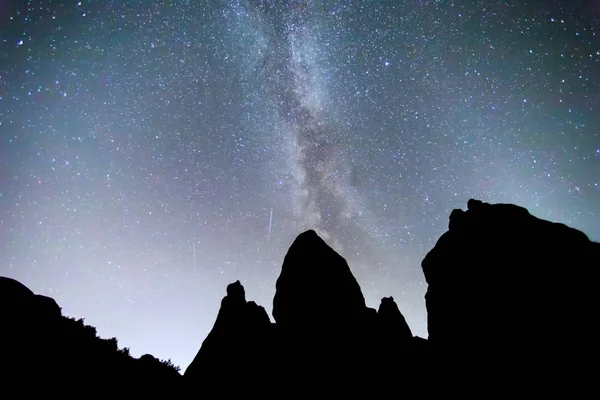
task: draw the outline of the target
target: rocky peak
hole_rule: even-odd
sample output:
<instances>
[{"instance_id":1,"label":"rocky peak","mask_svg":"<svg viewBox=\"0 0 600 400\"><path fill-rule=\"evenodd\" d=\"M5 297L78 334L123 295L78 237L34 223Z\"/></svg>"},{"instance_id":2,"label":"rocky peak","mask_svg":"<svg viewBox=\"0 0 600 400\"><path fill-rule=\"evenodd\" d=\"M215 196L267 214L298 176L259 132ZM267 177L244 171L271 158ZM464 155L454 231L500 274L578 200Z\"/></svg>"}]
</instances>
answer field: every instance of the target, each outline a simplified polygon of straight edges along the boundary
<instances>
[{"instance_id":1,"label":"rocky peak","mask_svg":"<svg viewBox=\"0 0 600 400\"><path fill-rule=\"evenodd\" d=\"M303 325L307 323L331 324L351 320L364 312L366 306L362 292L345 259L322 240L314 230L308 230L298 236L289 249L285 257L280 275L276 283L276 292L273 302L273 316L277 323L283 325Z\"/></svg>"},{"instance_id":2,"label":"rocky peak","mask_svg":"<svg viewBox=\"0 0 600 400\"><path fill-rule=\"evenodd\" d=\"M271 323L268 315L263 307L258 305L253 301L246 301L244 288L239 280L227 286L227 294L223 299L213 328L205 340L196 356L185 372L185 376L192 379L202 379L207 382L223 379L223 371L227 371L232 365L242 365L249 360L256 359L261 355L256 351L261 351L265 346L264 342L269 340Z\"/></svg>"},{"instance_id":3,"label":"rocky peak","mask_svg":"<svg viewBox=\"0 0 600 400\"><path fill-rule=\"evenodd\" d=\"M399 340L407 340L412 338L412 333L404 317L400 311L393 297L383 297L378 310L378 319L383 329L382 332L390 333L390 336L395 337Z\"/></svg>"},{"instance_id":4,"label":"rocky peak","mask_svg":"<svg viewBox=\"0 0 600 400\"><path fill-rule=\"evenodd\" d=\"M585 341L577 338L576 333L593 331L591 317L595 312L593 271L600 263L599 244L590 241L584 233L563 224L547 221L533 216L525 208L510 204L490 204L472 199L467 202L467 210L453 210L450 216L449 227L421 263L428 286L426 297L429 338L436 357L437 372L452 378L482 373L487 375L485 379L506 381L508 374L500 367L519 359L510 372L511 380L528 379L528 371L538 371L539 376L561 378L572 372L563 367L580 365L576 359L580 351L585 351Z\"/></svg>"},{"instance_id":5,"label":"rocky peak","mask_svg":"<svg viewBox=\"0 0 600 400\"><path fill-rule=\"evenodd\" d=\"M228 302L232 304L245 304L246 302L245 294L245 290L239 280L228 285L226 291L227 295L223 300Z\"/></svg>"}]
</instances>

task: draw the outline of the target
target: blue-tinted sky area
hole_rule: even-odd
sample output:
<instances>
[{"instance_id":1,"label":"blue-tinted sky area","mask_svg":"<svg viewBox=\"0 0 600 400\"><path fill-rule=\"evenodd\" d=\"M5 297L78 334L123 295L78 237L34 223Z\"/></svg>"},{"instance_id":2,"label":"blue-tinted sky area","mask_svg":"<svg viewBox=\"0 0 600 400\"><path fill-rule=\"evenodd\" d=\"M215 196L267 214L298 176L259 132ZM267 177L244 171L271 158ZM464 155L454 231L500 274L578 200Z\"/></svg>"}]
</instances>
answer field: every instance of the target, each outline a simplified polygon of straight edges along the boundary
<instances>
[{"instance_id":1,"label":"blue-tinted sky area","mask_svg":"<svg viewBox=\"0 0 600 400\"><path fill-rule=\"evenodd\" d=\"M446 229L451 209L464 208L469 198L523 205L534 215L583 230L591 239L600 240L600 1L405 0L401 1L20 1L0 0L0 274L16 278L38 293L54 297L69 317L84 317L104 337L115 337L135 355L150 353L186 368L213 324L227 284L240 279L248 297L271 311L275 285L286 251L298 233L313 228L347 259L371 307L377 307L382 296L393 296L416 335L427 337L424 278L419 263Z\"/></svg>"}]
</instances>

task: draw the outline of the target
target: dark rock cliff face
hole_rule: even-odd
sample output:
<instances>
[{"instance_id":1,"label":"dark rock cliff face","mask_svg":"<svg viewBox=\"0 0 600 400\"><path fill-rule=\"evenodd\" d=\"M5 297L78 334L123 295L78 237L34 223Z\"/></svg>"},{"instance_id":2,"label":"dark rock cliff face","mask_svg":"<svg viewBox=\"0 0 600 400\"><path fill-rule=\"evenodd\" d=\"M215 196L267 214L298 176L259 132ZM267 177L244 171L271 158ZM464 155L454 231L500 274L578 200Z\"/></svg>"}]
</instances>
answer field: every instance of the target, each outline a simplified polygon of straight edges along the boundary
<instances>
[{"instance_id":1,"label":"dark rock cliff face","mask_svg":"<svg viewBox=\"0 0 600 400\"><path fill-rule=\"evenodd\" d=\"M116 340L97 339L95 329L61 315L61 310L52 298L36 295L17 281L0 277L0 338L3 391L24 387L25 394L58 394L66 377L78 388L106 395L121 383L117 395L200 394L207 398L226 397L342 397L351 396L424 398L454 395L489 397L504 395L566 395L577 398L595 382L593 363L597 355L595 271L600 267L600 243L591 242L582 232L534 217L524 208L507 204L488 204L470 199L467 211L453 210L448 229L421 263L429 287L425 298L428 315L429 340L414 336L393 297L384 297L377 311L366 306L363 294L346 261L311 230L300 234L286 253L272 306L275 323L271 322L264 308L246 300L244 288L238 280L228 286L214 326L182 378L170 365L147 355L135 360L117 346Z\"/></svg>"},{"instance_id":2,"label":"dark rock cliff face","mask_svg":"<svg viewBox=\"0 0 600 400\"><path fill-rule=\"evenodd\" d=\"M596 271L600 265L600 244L592 242L581 232L563 225L535 218L524 208L508 204L489 204L470 199L467 211L455 210L450 215L449 228L421 263L428 285L426 296L429 338L434 359L437 378L466 388L473 380L486 387L508 388L517 386L539 391L543 388L556 388L562 384L572 385L591 371L579 359L591 350L590 332L597 332L592 316L597 314L594 288Z\"/></svg>"}]
</instances>

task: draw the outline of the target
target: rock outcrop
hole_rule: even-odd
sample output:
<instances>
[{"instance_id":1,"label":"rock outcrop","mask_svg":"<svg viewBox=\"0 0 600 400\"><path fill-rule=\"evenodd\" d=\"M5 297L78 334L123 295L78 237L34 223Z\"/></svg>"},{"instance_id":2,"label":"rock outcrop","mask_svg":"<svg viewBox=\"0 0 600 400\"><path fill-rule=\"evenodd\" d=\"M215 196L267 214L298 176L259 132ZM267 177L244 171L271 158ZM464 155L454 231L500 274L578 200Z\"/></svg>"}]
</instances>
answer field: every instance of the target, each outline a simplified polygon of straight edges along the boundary
<instances>
[{"instance_id":1,"label":"rock outcrop","mask_svg":"<svg viewBox=\"0 0 600 400\"><path fill-rule=\"evenodd\" d=\"M135 360L117 346L116 339L99 339L94 328L61 315L61 308L50 298L33 294L26 286L7 278L0 278L0 342L2 358L1 375L7 391L14 387L32 389L24 395L61 393L59 381L67 379L77 388L107 395L110 382L120 385L120 394L155 395L162 393L198 393L208 397L244 397L366 396L377 398L392 395L410 397L516 395L566 395L577 398L596 381L591 364L597 357L596 329L595 275L600 263L600 244L590 241L583 232L531 216L526 209L510 204L489 204L470 199L466 211L453 210L448 229L421 263L428 285L426 296L429 339L414 337L393 297L384 297L377 311L366 306L363 294L345 259L328 246L313 230L300 234L288 251L277 283L273 306L274 324L263 307L247 300L240 280L229 285L214 325L182 379L171 364L147 355Z\"/></svg>"},{"instance_id":2,"label":"rock outcrop","mask_svg":"<svg viewBox=\"0 0 600 400\"><path fill-rule=\"evenodd\" d=\"M31 318L38 319L52 320L60 318L62 314L60 308L53 298L34 294L31 290L21 283L13 279L5 277L0 277L0 314L2 319L6 319L6 323L26 317L22 323L27 323Z\"/></svg>"},{"instance_id":3,"label":"rock outcrop","mask_svg":"<svg viewBox=\"0 0 600 400\"><path fill-rule=\"evenodd\" d=\"M228 395L265 395L263 377L269 377L269 387L277 393L287 393L294 396L315 394L346 395L369 394L379 389L372 384L381 378L392 384L401 373L407 381L402 384L406 392L417 387L427 365L427 343L425 339L414 338L404 318L392 298L384 298L378 312L366 306L363 294L345 259L324 242L314 231L310 230L299 235L285 256L273 303L273 314L276 324L270 323L264 309L245 299L244 290L239 281L229 285L215 324L194 360L184 375L188 385L196 385L209 393L215 393L230 381L239 384L228 388ZM239 368L252 362L255 368ZM390 387L381 385L382 393Z\"/></svg>"},{"instance_id":4,"label":"rock outcrop","mask_svg":"<svg viewBox=\"0 0 600 400\"><path fill-rule=\"evenodd\" d=\"M410 340L413 336L409 327L404 317L401 313L393 297L384 297L381 301L378 311L378 319L380 322L381 328L381 333L390 336L390 340L396 340L399 342L405 342Z\"/></svg>"},{"instance_id":5,"label":"rock outcrop","mask_svg":"<svg viewBox=\"0 0 600 400\"><path fill-rule=\"evenodd\" d=\"M508 204L489 204L470 199L467 211L455 210L450 215L449 228L421 263L428 285L427 300L429 340L413 337L410 329L392 297L383 298L378 311L366 307L363 295L345 260L311 230L300 234L285 257L273 304L275 324L271 324L270 341L255 342L263 346L256 352L266 356L244 356L261 360L261 367L271 379L272 388L298 388L296 394L313 392L349 395L397 392L405 395L468 394L482 389L515 393L521 390L542 393L549 376L555 381L552 389L581 382L583 376L591 371L576 359L591 349L591 341L579 338L580 332L593 332L592 271L600 265L600 245L591 241L580 231L534 217L524 208ZM244 351L228 352L238 345L230 344L220 351L234 365L242 365ZM193 365L214 365L201 349ZM217 335L241 343L247 341L239 332ZM190 372L185 374L189 383L203 384L202 375ZM232 381L241 381L239 374L226 376ZM212 333L221 331L219 317ZM202 347L210 346L207 338Z\"/></svg>"},{"instance_id":6,"label":"rock outcrop","mask_svg":"<svg viewBox=\"0 0 600 400\"><path fill-rule=\"evenodd\" d=\"M600 244L592 242L581 231L534 217L525 208L508 204L489 204L470 199L467 211L455 210L450 215L449 230L441 236L434 248L423 258L422 267L429 287L426 294L429 340L434 357L436 378L465 389L474 380L484 387L529 389L539 391L552 381L555 389L563 382L570 385L591 370L578 360L592 349L591 333L596 331L593 315L597 314L594 289L596 269L600 266Z\"/></svg>"},{"instance_id":7,"label":"rock outcrop","mask_svg":"<svg viewBox=\"0 0 600 400\"><path fill-rule=\"evenodd\" d=\"M258 366L266 361L272 361L274 348L273 341L273 328L265 309L252 301L246 301L244 287L237 281L227 286L227 295L223 298L219 312L213 328L203 343L198 353L185 372L184 376L202 382L203 392L217 394L222 387L228 387L228 395L263 391L265 369Z\"/></svg>"},{"instance_id":8,"label":"rock outcrop","mask_svg":"<svg viewBox=\"0 0 600 400\"><path fill-rule=\"evenodd\" d=\"M345 259L336 252L319 237L315 231L309 230L299 235L289 249L285 257L280 275L276 283L276 292L273 302L273 316L277 324L299 327L317 324L325 324L334 325L351 321L362 317L366 306L363 294Z\"/></svg>"}]
</instances>

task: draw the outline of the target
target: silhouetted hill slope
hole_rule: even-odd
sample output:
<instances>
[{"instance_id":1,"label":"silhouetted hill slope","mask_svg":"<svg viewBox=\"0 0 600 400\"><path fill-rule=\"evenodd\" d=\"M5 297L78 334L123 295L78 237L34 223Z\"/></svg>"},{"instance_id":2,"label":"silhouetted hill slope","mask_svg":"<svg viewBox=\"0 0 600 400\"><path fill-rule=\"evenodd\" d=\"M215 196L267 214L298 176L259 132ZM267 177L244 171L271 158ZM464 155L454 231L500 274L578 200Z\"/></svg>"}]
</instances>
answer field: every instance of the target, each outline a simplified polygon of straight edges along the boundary
<instances>
[{"instance_id":1,"label":"silhouetted hill slope","mask_svg":"<svg viewBox=\"0 0 600 400\"><path fill-rule=\"evenodd\" d=\"M131 357L127 349L118 349L117 339L102 339L97 337L95 328L84 324L83 319L77 320L62 316L61 309L52 298L35 294L22 284L10 278L0 277L0 376L2 383L0 391L3 398L24 397L42 394L46 396L57 395L69 397L80 396L84 389L85 393L104 394L111 393L152 394L156 391L171 392L178 388L181 377L177 368L168 361L161 361L150 355L145 355L138 359Z\"/></svg>"},{"instance_id":2,"label":"silhouetted hill slope","mask_svg":"<svg viewBox=\"0 0 600 400\"><path fill-rule=\"evenodd\" d=\"M534 217L524 208L508 204L490 204L470 199L467 211L455 210L450 215L449 227L423 261L422 266L428 285L426 296L429 340L435 359L436 378L466 388L474 382L484 387L525 390L553 392L560 388L568 388L571 395L582 388L582 383L591 383L591 369L583 357L597 355L595 319L597 315L596 273L600 265L600 244L592 242L581 231Z\"/></svg>"},{"instance_id":3,"label":"silhouetted hill slope","mask_svg":"<svg viewBox=\"0 0 600 400\"><path fill-rule=\"evenodd\" d=\"M448 229L421 263L428 285L426 297L429 340L413 336L393 297L383 298L378 310L366 307L363 294L346 261L311 230L299 235L285 256L273 303L275 323L271 323L264 308L246 299L244 289L239 280L229 285L214 326L182 378L171 365L147 355L135 360L117 347L116 339L99 339L94 328L61 315L61 310L52 298L36 295L23 285L9 278L0 278L0 337L3 391L18 387L22 394L76 394L75 389L97 394L117 394L156 395L160 393L195 395L206 398L227 397L302 397L351 396L424 398L454 395L482 397L561 394L576 398L595 383L593 363L597 356L595 278L600 262L600 243L591 242L581 231L534 217L525 209L511 204L489 204L470 199L467 211L453 210Z\"/></svg>"}]
</instances>

